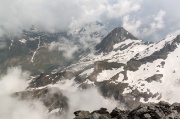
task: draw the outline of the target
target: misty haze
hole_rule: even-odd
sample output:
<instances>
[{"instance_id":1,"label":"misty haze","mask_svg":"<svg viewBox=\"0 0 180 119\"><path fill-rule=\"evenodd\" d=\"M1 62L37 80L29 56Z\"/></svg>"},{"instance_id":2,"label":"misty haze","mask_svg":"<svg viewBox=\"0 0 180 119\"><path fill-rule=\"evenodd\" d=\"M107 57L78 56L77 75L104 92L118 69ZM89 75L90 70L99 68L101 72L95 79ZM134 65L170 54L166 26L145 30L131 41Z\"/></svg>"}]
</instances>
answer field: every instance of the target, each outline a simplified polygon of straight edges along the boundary
<instances>
[{"instance_id":1,"label":"misty haze","mask_svg":"<svg viewBox=\"0 0 180 119\"><path fill-rule=\"evenodd\" d=\"M180 14L178 14L180 1L176 0L96 0L98 1L89 0L0 0L0 119L179 119L180 117L180 32Z\"/></svg>"}]
</instances>

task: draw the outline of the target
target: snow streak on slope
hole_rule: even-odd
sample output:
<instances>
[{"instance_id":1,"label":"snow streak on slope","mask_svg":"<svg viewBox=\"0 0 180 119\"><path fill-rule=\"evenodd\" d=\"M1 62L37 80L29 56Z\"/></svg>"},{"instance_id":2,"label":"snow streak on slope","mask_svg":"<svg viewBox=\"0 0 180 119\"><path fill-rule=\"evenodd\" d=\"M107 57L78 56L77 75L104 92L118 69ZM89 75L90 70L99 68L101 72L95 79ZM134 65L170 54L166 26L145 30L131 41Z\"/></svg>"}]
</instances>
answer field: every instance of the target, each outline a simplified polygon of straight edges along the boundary
<instances>
[{"instance_id":1,"label":"snow streak on slope","mask_svg":"<svg viewBox=\"0 0 180 119\"><path fill-rule=\"evenodd\" d=\"M138 54L136 57L137 61L138 60L151 55L155 52L160 50L160 49L164 48L165 45L172 42L173 40L174 38L175 40L175 36L168 36L168 37L161 41L156 44L152 44L147 48L146 49L139 53Z\"/></svg>"},{"instance_id":2,"label":"snow streak on slope","mask_svg":"<svg viewBox=\"0 0 180 119\"><path fill-rule=\"evenodd\" d=\"M41 47L40 46L41 41L39 37L39 41L37 49L33 52L33 54L31 58L31 62L35 61L34 60L34 58L37 52Z\"/></svg>"},{"instance_id":3,"label":"snow streak on slope","mask_svg":"<svg viewBox=\"0 0 180 119\"><path fill-rule=\"evenodd\" d=\"M94 80L98 82L103 82L111 79L113 76L118 75L116 82L112 81L110 82L113 83L125 83L129 85L124 89L123 94L125 95L130 94L134 91L136 90L140 93L149 95L148 100L141 98L140 102L149 101L156 101L163 100L171 102L175 101L179 101L177 99L173 97L174 95L173 91L177 91L178 90L180 73L178 73L180 70L179 66L180 58L179 60L180 54L178 53L180 50L179 43L175 43L176 46L171 46L175 49L166 50L162 51L167 54L167 58L164 58L158 57L150 62L148 62L148 61L144 63L140 61L138 62L141 63L141 64L136 71L132 71L128 69L128 70L121 67L117 68L102 69L102 71L98 72L97 76ZM127 39L122 42L118 43L113 46L113 51L112 51L108 53L95 54L91 54L81 59L81 61L74 67L76 70L77 66L84 66L80 69L82 70L86 68L86 66L93 65L95 61L103 61L111 63L117 62L115 63L123 63L124 65L133 58L137 60L147 57L154 57L153 54L154 53L166 48L166 46L171 45L169 46L174 45L174 42L176 37L175 36L172 36L168 37L156 44L150 44L148 45L139 40L137 40ZM89 73L84 72L83 74L86 74L86 77L93 75L92 72L93 68L91 68L91 72ZM171 94L173 98L168 98ZM90 68L89 70L85 69L90 72ZM162 54L158 54L156 55L160 55ZM105 66L108 64L104 64ZM94 66L94 70L95 72L95 68ZM170 87L167 89L165 88ZM123 73L126 72L125 74ZM172 85L170 86L167 85Z\"/></svg>"},{"instance_id":4,"label":"snow streak on slope","mask_svg":"<svg viewBox=\"0 0 180 119\"><path fill-rule=\"evenodd\" d=\"M180 56L179 52L180 50L180 46L177 44L176 43L177 47L174 51L169 53L166 59L158 59L152 62L148 62L145 64L141 65L137 71L127 71L128 78L129 79L124 82L129 84L130 85L128 86L133 88L128 88L123 92L125 93L129 93L133 90L131 89L138 89L138 91L143 92L147 92L155 94L156 93L161 94L161 100L170 101L168 102L173 102L177 101L178 102L180 98L178 97L176 93L180 88L179 86L180 68L179 61L180 63ZM152 80L149 82L148 83L148 78L152 77L154 76L156 77L150 79ZM155 98L148 101L157 101L157 97ZM171 43L173 39L169 40L169 37L168 39L169 43ZM159 46L159 42L158 45L156 46ZM163 62L163 66L162 64Z\"/></svg>"},{"instance_id":5,"label":"snow streak on slope","mask_svg":"<svg viewBox=\"0 0 180 119\"><path fill-rule=\"evenodd\" d=\"M81 73L80 76L86 75L90 75L93 71L95 69L92 68L90 69L89 69Z\"/></svg>"},{"instance_id":6,"label":"snow streak on slope","mask_svg":"<svg viewBox=\"0 0 180 119\"><path fill-rule=\"evenodd\" d=\"M117 68L119 69L105 70L104 70L100 73L99 74L97 77L97 81L100 82L102 82L104 80L109 80L110 79L115 75L121 71L123 71L123 68Z\"/></svg>"},{"instance_id":7,"label":"snow streak on slope","mask_svg":"<svg viewBox=\"0 0 180 119\"><path fill-rule=\"evenodd\" d=\"M142 51L148 47L148 45L144 44L144 42L140 40L125 39L127 40L124 41L114 45L113 47L113 51L112 51L108 53L103 53L96 55L98 54L91 54L86 57L85 57L81 59L82 63L84 60L85 62L88 61L93 61L108 60L108 62L126 63L131 59L138 53Z\"/></svg>"}]
</instances>

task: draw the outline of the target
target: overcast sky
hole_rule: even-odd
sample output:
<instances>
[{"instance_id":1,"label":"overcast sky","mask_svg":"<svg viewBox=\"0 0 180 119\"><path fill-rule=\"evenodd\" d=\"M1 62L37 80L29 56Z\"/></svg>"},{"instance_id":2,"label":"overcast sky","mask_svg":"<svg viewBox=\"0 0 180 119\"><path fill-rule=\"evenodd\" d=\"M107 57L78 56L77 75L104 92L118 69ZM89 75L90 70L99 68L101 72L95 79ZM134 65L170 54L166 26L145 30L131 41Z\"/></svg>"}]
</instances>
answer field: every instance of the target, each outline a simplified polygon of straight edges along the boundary
<instances>
[{"instance_id":1,"label":"overcast sky","mask_svg":"<svg viewBox=\"0 0 180 119\"><path fill-rule=\"evenodd\" d=\"M156 41L160 40L165 37L169 34L180 33L180 13L179 15L180 7L179 8L180 0L95 0L34 0L0 0L0 34L1 36L5 34L12 35L16 35L20 33L22 29L29 29L33 25L39 29L44 31L53 32L57 31L66 30L74 27L81 26L87 23L95 21L99 21L105 24L110 31L113 27L122 26L126 29L131 32L136 36L141 39L147 40Z\"/></svg>"}]
</instances>

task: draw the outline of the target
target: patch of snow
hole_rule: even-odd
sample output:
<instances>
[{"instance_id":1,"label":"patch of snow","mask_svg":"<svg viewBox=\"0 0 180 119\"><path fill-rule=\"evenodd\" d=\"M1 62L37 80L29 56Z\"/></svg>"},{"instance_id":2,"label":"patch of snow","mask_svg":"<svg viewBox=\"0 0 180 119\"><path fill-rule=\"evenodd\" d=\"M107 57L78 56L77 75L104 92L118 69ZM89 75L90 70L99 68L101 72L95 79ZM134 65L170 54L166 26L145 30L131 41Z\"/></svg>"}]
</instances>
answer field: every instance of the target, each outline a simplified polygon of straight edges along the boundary
<instances>
[{"instance_id":1,"label":"patch of snow","mask_svg":"<svg viewBox=\"0 0 180 119\"><path fill-rule=\"evenodd\" d=\"M19 41L24 44L28 41L25 39L20 39Z\"/></svg>"},{"instance_id":2,"label":"patch of snow","mask_svg":"<svg viewBox=\"0 0 180 119\"><path fill-rule=\"evenodd\" d=\"M93 82L88 79L86 81L87 84L93 84L94 86L94 82Z\"/></svg>"},{"instance_id":3,"label":"patch of snow","mask_svg":"<svg viewBox=\"0 0 180 119\"><path fill-rule=\"evenodd\" d=\"M91 68L81 73L80 76L86 75L90 75L94 70L94 68Z\"/></svg>"},{"instance_id":4,"label":"patch of snow","mask_svg":"<svg viewBox=\"0 0 180 119\"><path fill-rule=\"evenodd\" d=\"M148 97L148 102L158 103L160 100L158 100L156 96L155 98L150 97L149 99ZM140 98L140 102L145 103L147 103L144 98Z\"/></svg>"},{"instance_id":5,"label":"patch of snow","mask_svg":"<svg viewBox=\"0 0 180 119\"><path fill-rule=\"evenodd\" d=\"M35 55L36 55L37 51L42 47L40 45L41 41L39 37L39 41L37 49L33 52L33 57L32 55L31 62L33 63Z\"/></svg>"},{"instance_id":6,"label":"patch of snow","mask_svg":"<svg viewBox=\"0 0 180 119\"><path fill-rule=\"evenodd\" d=\"M167 43L171 43L175 38L175 36L172 36L168 37L156 44L151 44L148 48L141 52L140 52L136 58L138 60L151 55L155 52L161 50Z\"/></svg>"},{"instance_id":7,"label":"patch of snow","mask_svg":"<svg viewBox=\"0 0 180 119\"><path fill-rule=\"evenodd\" d=\"M30 37L29 39L30 41L34 41L41 38L40 37L40 36L36 37Z\"/></svg>"},{"instance_id":8,"label":"patch of snow","mask_svg":"<svg viewBox=\"0 0 180 119\"><path fill-rule=\"evenodd\" d=\"M128 83L129 85L132 89L128 88L128 87L124 90L123 94L129 93L133 90L136 89L140 92L149 92L154 94L158 93L162 95L161 101L162 100L167 101L171 103L176 102L180 100L180 96L177 95L180 90L180 79L179 81L180 73L180 64L177 62L180 62L180 56L179 52L180 50L180 46L177 45L177 47L173 52L169 53L166 59L164 60L162 59L158 59L152 62L151 62L141 65L137 71L127 71L128 80L123 81L124 83ZM162 74L163 76L160 80L162 81L160 82L153 81L149 83L145 80L155 74ZM153 102L158 101L158 97L159 97L158 95L157 97L149 99L149 103L151 101ZM165 63L164 67L158 67L156 66L161 65L161 62L165 62ZM142 103L144 99L141 99L141 101ZM155 72L158 70L160 72Z\"/></svg>"},{"instance_id":9,"label":"patch of snow","mask_svg":"<svg viewBox=\"0 0 180 119\"><path fill-rule=\"evenodd\" d=\"M57 113L61 110L58 108L53 110L50 112L50 114Z\"/></svg>"},{"instance_id":10,"label":"patch of snow","mask_svg":"<svg viewBox=\"0 0 180 119\"><path fill-rule=\"evenodd\" d=\"M97 77L97 81L100 82L105 81L103 80L108 80L114 76L118 73L122 71L123 71L123 67L119 68L114 68L111 70L104 70L100 73L99 74Z\"/></svg>"},{"instance_id":11,"label":"patch of snow","mask_svg":"<svg viewBox=\"0 0 180 119\"><path fill-rule=\"evenodd\" d=\"M26 90L29 90L31 91L36 90L43 89L48 87L48 84L47 86L43 86L36 88L30 88Z\"/></svg>"},{"instance_id":12,"label":"patch of snow","mask_svg":"<svg viewBox=\"0 0 180 119\"><path fill-rule=\"evenodd\" d=\"M11 40L11 44L10 44L9 48L10 50L13 44L14 40L10 39Z\"/></svg>"},{"instance_id":13,"label":"patch of snow","mask_svg":"<svg viewBox=\"0 0 180 119\"><path fill-rule=\"evenodd\" d=\"M118 78L119 79L115 81L119 82L122 82L124 79L124 75L120 73Z\"/></svg>"}]
</instances>

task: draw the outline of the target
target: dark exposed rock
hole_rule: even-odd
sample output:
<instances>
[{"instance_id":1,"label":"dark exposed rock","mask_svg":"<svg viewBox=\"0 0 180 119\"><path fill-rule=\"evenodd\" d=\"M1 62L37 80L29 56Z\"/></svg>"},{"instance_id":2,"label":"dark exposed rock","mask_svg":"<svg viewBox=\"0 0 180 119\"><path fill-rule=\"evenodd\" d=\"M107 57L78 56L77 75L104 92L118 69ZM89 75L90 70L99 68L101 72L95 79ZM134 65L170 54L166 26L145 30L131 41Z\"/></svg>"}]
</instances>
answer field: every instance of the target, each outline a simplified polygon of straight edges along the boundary
<instances>
[{"instance_id":1,"label":"dark exposed rock","mask_svg":"<svg viewBox=\"0 0 180 119\"><path fill-rule=\"evenodd\" d=\"M102 72L104 70L112 70L114 68L119 68L125 66L123 63L112 62L102 61L98 61L94 63L94 71L93 72L88 78L93 81L96 79L97 79L97 77L98 73Z\"/></svg>"},{"instance_id":2,"label":"dark exposed rock","mask_svg":"<svg viewBox=\"0 0 180 119\"><path fill-rule=\"evenodd\" d=\"M173 110L177 110L178 113L180 113L180 103L173 103L172 106L173 106Z\"/></svg>"},{"instance_id":3,"label":"dark exposed rock","mask_svg":"<svg viewBox=\"0 0 180 119\"><path fill-rule=\"evenodd\" d=\"M139 70L137 69L142 65L147 63L148 62L152 62L158 59L166 59L169 53L174 51L177 47L179 43L180 45L180 35L179 35L172 41L174 42L170 43L167 42L163 48L157 51L156 51L151 55L137 60L136 58L138 55L138 53L135 57L135 58L134 58L129 61L128 62L126 68L127 69L133 71ZM161 62L161 65L164 66L165 62Z\"/></svg>"},{"instance_id":4,"label":"dark exposed rock","mask_svg":"<svg viewBox=\"0 0 180 119\"><path fill-rule=\"evenodd\" d=\"M110 113L108 113L106 109L102 108L99 110L93 111L92 113L88 113L88 115L82 116L80 116L76 114L74 115L76 116L75 119L180 119L180 112L178 112L179 108L175 108L180 106L179 105L178 103L175 103L171 105L169 103L161 101L161 102L155 104L155 103L142 104L140 105L136 108L130 111L131 110L123 110L116 108ZM79 113L83 113L87 111L81 111L83 112L77 112ZM169 110L169 113L167 113L167 110ZM103 112L107 112L106 113L102 113ZM102 112L100 113L98 112ZM171 110L172 109L174 110Z\"/></svg>"},{"instance_id":5,"label":"dark exposed rock","mask_svg":"<svg viewBox=\"0 0 180 119\"><path fill-rule=\"evenodd\" d=\"M161 74L154 74L154 75L146 79L146 81L150 83L154 81L158 82L162 82L160 79L164 76Z\"/></svg>"},{"instance_id":6,"label":"dark exposed rock","mask_svg":"<svg viewBox=\"0 0 180 119\"><path fill-rule=\"evenodd\" d=\"M43 89L30 90L19 92L14 93L12 96L20 98L22 100L33 100L35 99L43 102L45 106L50 110L48 111L51 111L58 108L63 109L62 111L66 111L68 108L68 98L62 94L60 90L57 88L41 88Z\"/></svg>"},{"instance_id":7,"label":"dark exposed rock","mask_svg":"<svg viewBox=\"0 0 180 119\"><path fill-rule=\"evenodd\" d=\"M145 61L140 61L135 59L131 59L128 63L127 61L127 64L125 68L125 70L135 71L139 69L139 67L143 64L145 64Z\"/></svg>"},{"instance_id":8,"label":"dark exposed rock","mask_svg":"<svg viewBox=\"0 0 180 119\"><path fill-rule=\"evenodd\" d=\"M119 119L123 118L123 119L128 117L128 115L129 111L121 110L116 107L110 114L112 118L121 118Z\"/></svg>"},{"instance_id":9,"label":"dark exposed rock","mask_svg":"<svg viewBox=\"0 0 180 119\"><path fill-rule=\"evenodd\" d=\"M64 79L65 78L69 79L75 75L71 72L65 71L60 71L62 72L53 73L55 74L47 73L42 73L36 78L31 81L29 85L29 88L36 88L48 85L49 84L54 84L59 81Z\"/></svg>"},{"instance_id":10,"label":"dark exposed rock","mask_svg":"<svg viewBox=\"0 0 180 119\"><path fill-rule=\"evenodd\" d=\"M137 38L132 35L132 34L127 31L122 27L117 27L119 28L116 28L109 33L101 42L101 43L96 46L96 50L99 52L109 52L113 50L113 45L117 43L121 42L127 39L132 39L137 40Z\"/></svg>"},{"instance_id":11,"label":"dark exposed rock","mask_svg":"<svg viewBox=\"0 0 180 119\"><path fill-rule=\"evenodd\" d=\"M106 108L100 108L100 110L93 111L92 113L105 114L109 114L109 113Z\"/></svg>"},{"instance_id":12,"label":"dark exposed rock","mask_svg":"<svg viewBox=\"0 0 180 119\"><path fill-rule=\"evenodd\" d=\"M154 116L156 119L160 119L164 117L164 116L163 112L161 112L158 110L155 111L155 112L151 114L153 118Z\"/></svg>"},{"instance_id":13,"label":"dark exposed rock","mask_svg":"<svg viewBox=\"0 0 180 119\"><path fill-rule=\"evenodd\" d=\"M126 108L133 109L131 108L135 108L140 104L139 102L141 97L142 99L143 97L144 101L148 101L148 100L151 96L152 98L156 97L160 97L161 95L158 93L152 94L154 93L148 92L141 92L135 88L136 89L132 89L132 92L127 94L123 94L124 89L128 87L128 85L128 83L119 82L117 83L111 83L110 84L111 80L107 80L100 82L96 82L95 84L99 90L102 95L103 96L107 98L112 97L116 100L117 100L125 104L126 106ZM131 87L129 87L129 88L133 88Z\"/></svg>"},{"instance_id":14,"label":"dark exposed rock","mask_svg":"<svg viewBox=\"0 0 180 119\"><path fill-rule=\"evenodd\" d=\"M169 108L171 105L169 103L162 101L160 101L159 104L160 106L164 106Z\"/></svg>"},{"instance_id":15,"label":"dark exposed rock","mask_svg":"<svg viewBox=\"0 0 180 119\"><path fill-rule=\"evenodd\" d=\"M86 116L87 116L91 113L88 111L78 111L74 112L75 116L83 117Z\"/></svg>"}]
</instances>

